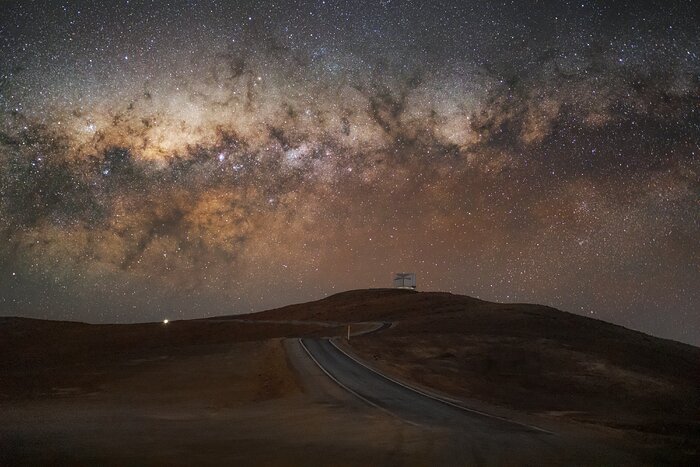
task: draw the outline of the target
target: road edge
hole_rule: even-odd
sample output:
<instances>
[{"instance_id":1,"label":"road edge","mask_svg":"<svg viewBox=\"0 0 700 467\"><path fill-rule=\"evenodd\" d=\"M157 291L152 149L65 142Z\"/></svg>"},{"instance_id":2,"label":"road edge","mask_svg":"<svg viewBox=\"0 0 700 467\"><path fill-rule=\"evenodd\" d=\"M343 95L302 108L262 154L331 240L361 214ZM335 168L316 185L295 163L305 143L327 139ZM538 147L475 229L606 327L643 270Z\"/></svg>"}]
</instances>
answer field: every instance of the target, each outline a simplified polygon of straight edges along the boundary
<instances>
[{"instance_id":1,"label":"road edge","mask_svg":"<svg viewBox=\"0 0 700 467\"><path fill-rule=\"evenodd\" d=\"M307 355L330 379L340 387L357 398L371 406L388 414L395 418L397 418L406 423L416 426L422 426L418 424L403 418L383 407L370 400L343 384L321 365L318 361L312 354L303 342L303 338L298 338L298 342Z\"/></svg>"},{"instance_id":2,"label":"road edge","mask_svg":"<svg viewBox=\"0 0 700 467\"><path fill-rule=\"evenodd\" d=\"M387 375L360 360L359 357L353 355L342 348L335 342L336 338L329 339L330 344L343 354L368 370L389 381L421 395L442 403L459 409L468 412L510 423L521 426L550 435L556 435L556 433L537 426L515 420L500 416L491 414L475 409L467 407L461 404L456 400L447 398L412 386Z\"/></svg>"}]
</instances>

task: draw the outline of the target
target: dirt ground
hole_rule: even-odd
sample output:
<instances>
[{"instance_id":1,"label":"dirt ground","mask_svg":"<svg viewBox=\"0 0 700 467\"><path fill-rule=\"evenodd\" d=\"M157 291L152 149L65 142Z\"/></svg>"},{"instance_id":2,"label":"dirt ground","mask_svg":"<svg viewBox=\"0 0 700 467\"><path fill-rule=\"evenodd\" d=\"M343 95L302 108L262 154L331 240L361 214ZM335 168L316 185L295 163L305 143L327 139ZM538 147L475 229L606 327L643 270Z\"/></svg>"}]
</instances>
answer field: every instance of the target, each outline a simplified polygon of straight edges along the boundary
<instances>
[{"instance_id":1,"label":"dirt ground","mask_svg":"<svg viewBox=\"0 0 700 467\"><path fill-rule=\"evenodd\" d=\"M700 459L700 348L651 336L608 323L538 305L524 304L499 304L447 293L416 292L390 289L343 292L309 304L294 305L258 314L258 319L283 318L332 319L349 321L381 321L394 323L389 330L353 338L350 344L355 353L387 373L406 381L476 405L488 404L490 410L504 410L595 429L627 440L649 450L654 463L685 463L690 459Z\"/></svg>"},{"instance_id":2,"label":"dirt ground","mask_svg":"<svg viewBox=\"0 0 700 467\"><path fill-rule=\"evenodd\" d=\"M193 338L202 331L198 322L186 333L187 323L179 323L180 330L164 329L161 324L108 327L6 319L0 326L3 342L0 385L0 465L291 465L426 465L443 456L444 435L437 431L414 427L354 399L321 375L317 380L329 387L310 387L299 379L299 371L319 371L315 369L296 369L291 364L281 338L270 336L324 334L328 329L235 324L225 331L212 331ZM23 352L10 351L10 343ZM152 335L170 333L170 337Z\"/></svg>"},{"instance_id":3,"label":"dirt ground","mask_svg":"<svg viewBox=\"0 0 700 467\"><path fill-rule=\"evenodd\" d=\"M395 377L493 411L514 414L536 424L538 419L574 429L582 427L638 453L647 465L694 465L700 443L700 349L536 305L501 305L453 295L372 290L340 294L323 300L244 317L244 321L221 319L127 325L94 325L0 317L0 465L470 465L476 457L460 447L460 440L440 429L411 425L369 406L339 388L291 344L296 337L344 335L346 322L392 322L392 328L350 339L353 352ZM315 323L311 321L338 321L339 326Z\"/></svg>"}]
</instances>

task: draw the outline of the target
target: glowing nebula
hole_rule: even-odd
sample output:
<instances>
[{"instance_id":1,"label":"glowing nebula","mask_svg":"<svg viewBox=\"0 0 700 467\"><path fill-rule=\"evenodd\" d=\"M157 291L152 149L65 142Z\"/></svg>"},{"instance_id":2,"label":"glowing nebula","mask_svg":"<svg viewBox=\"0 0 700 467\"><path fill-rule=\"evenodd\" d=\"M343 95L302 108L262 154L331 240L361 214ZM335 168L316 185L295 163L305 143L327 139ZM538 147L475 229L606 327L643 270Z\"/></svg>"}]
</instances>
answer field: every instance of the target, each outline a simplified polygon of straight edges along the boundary
<instances>
[{"instance_id":1,"label":"glowing nebula","mask_svg":"<svg viewBox=\"0 0 700 467\"><path fill-rule=\"evenodd\" d=\"M136 1L75 4L9 2L0 21L0 236L0 312L10 314L102 321L157 320L242 312L314 298L334 290L391 285L391 271L417 271L419 288L448 290L489 299L546 303L689 342L700 343L700 204L700 50L693 2L610 4L606 2L542 2L528 9L486 2L176 2L167 9Z\"/></svg>"}]
</instances>

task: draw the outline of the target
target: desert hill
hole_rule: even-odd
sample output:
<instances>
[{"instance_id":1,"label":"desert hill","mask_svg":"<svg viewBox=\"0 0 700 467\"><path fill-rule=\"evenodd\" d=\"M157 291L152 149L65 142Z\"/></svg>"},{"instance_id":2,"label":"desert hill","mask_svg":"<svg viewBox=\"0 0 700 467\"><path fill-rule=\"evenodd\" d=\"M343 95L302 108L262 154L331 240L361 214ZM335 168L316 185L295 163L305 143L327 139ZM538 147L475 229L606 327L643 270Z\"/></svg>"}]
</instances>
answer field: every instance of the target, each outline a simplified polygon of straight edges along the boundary
<instances>
[{"instance_id":1,"label":"desert hill","mask_svg":"<svg viewBox=\"0 0 700 467\"><path fill-rule=\"evenodd\" d=\"M569 351L582 351L591 356L599 357L626 368L639 370L676 381L693 382L700 386L700 348L670 340L658 338L603 321L562 311L546 306L530 304L503 304L484 301L470 297L438 292L417 292L393 289L372 289L344 292L320 300L247 315L238 315L233 318L256 320L303 321L325 321L343 323L377 321L394 323L396 327L366 340L411 335L419 337L435 334L459 334L465 336L487 336L559 345Z\"/></svg>"},{"instance_id":2,"label":"desert hill","mask_svg":"<svg viewBox=\"0 0 700 467\"><path fill-rule=\"evenodd\" d=\"M290 356L287 344L297 337L343 336L348 323L389 322L393 326L374 333L355 336L343 345L372 366L408 383L463 401L467 405L487 412L516 414L561 425L595 431L605 438L622 440L649 452L641 456L652 464L686 464L700 453L700 348L655 337L597 320L533 304L499 304L447 293L380 289L348 291L315 301L252 314L158 323L103 325L0 317L0 414L7 422L0 429L0 464L37 463L58 458L70 463L87 458L116 466L147 458L158 464L185 464L192 458L181 455L204 452L193 446L210 445L199 462L217 465L223 459L239 462L279 463L290 456L305 462L311 445L320 465L374 445L369 457L352 457L360 465L381 454L397 465L419 453L429 460L443 452L435 442L441 439L365 407L329 404L323 391L310 390L296 367L303 355ZM257 419L255 436L266 440L262 445L250 444L250 422ZM153 438L138 436L145 422L154 427ZM346 431L337 433L326 430L328 422ZM305 427L303 444L297 443L300 427ZM132 451L122 451L125 442L131 443ZM347 448L348 436L357 446ZM231 450L231 440L237 441L237 450ZM415 441L403 444L406 435Z\"/></svg>"},{"instance_id":3,"label":"desert hill","mask_svg":"<svg viewBox=\"0 0 700 467\"><path fill-rule=\"evenodd\" d=\"M477 400L534 414L624 431L650 443L674 443L696 450L700 436L700 348L652 336L609 323L539 305L494 303L447 293L378 289L343 292L315 302L290 306L247 316L252 319L271 320L321 320L344 322L380 321L393 322L395 326L381 332L351 339L350 345L357 354L390 374L457 398Z\"/></svg>"}]
</instances>

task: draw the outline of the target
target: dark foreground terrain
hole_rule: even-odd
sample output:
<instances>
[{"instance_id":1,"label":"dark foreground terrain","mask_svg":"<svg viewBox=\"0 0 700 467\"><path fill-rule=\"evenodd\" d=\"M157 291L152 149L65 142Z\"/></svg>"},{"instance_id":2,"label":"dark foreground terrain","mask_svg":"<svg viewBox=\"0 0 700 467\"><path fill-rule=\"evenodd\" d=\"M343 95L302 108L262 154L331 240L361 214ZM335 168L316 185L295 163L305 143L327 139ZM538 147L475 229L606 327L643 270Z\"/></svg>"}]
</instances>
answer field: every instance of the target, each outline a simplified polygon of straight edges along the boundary
<instances>
[{"instance_id":1,"label":"dark foreground terrain","mask_svg":"<svg viewBox=\"0 0 700 467\"><path fill-rule=\"evenodd\" d=\"M386 322L393 326L336 343L350 354L397 379L452 398L471 408L554 432L554 440L579 440L571 451L549 458L550 464L694 465L700 444L700 349L541 306L496 304L451 294L380 290L345 292L322 300L251 315L179 322L125 325L95 325L0 317L0 465L366 465L531 464L536 453L514 452L493 457L465 447L465 440L446 427L412 423L369 405L336 385L309 359L296 338L315 339L346 334L346 323ZM468 433L473 443L484 438L478 433ZM352 325L358 333L372 325ZM560 441L543 440L550 448Z\"/></svg>"}]
</instances>

